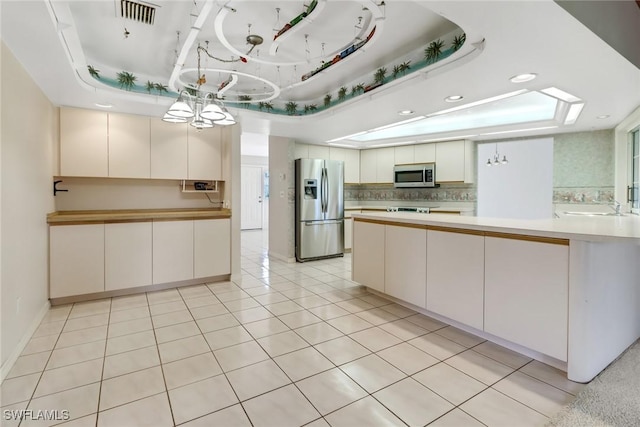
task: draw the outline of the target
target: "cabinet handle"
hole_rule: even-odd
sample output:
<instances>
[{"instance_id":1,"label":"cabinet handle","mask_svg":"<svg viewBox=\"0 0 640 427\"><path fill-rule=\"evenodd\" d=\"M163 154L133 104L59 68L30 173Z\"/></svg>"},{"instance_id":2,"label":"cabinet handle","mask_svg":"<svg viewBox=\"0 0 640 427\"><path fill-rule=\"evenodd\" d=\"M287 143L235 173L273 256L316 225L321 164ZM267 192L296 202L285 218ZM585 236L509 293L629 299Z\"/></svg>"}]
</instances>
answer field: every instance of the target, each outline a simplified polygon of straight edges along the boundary
<instances>
[{"instance_id":1,"label":"cabinet handle","mask_svg":"<svg viewBox=\"0 0 640 427\"><path fill-rule=\"evenodd\" d=\"M627 202L630 203L634 201L633 198L633 193L634 187L632 186L628 186L627 189Z\"/></svg>"}]
</instances>

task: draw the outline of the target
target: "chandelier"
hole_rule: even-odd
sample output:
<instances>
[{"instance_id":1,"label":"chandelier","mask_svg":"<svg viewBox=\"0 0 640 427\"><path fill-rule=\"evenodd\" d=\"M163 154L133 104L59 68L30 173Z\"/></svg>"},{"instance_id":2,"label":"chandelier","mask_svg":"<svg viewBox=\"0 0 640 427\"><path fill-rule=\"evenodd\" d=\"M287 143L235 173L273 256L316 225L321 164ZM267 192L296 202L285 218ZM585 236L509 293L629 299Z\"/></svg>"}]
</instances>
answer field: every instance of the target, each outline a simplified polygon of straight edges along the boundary
<instances>
[{"instance_id":1,"label":"chandelier","mask_svg":"<svg viewBox=\"0 0 640 427\"><path fill-rule=\"evenodd\" d=\"M495 153L493 156L493 158L489 157L486 163L486 166L490 167L491 166L496 166L509 164L505 154L504 154L501 160L498 151L497 142L495 145Z\"/></svg>"},{"instance_id":2,"label":"chandelier","mask_svg":"<svg viewBox=\"0 0 640 427\"><path fill-rule=\"evenodd\" d=\"M198 45L197 52L197 56L198 60L197 64L198 74L197 86L184 89L180 92L178 98L169 108L162 119L163 121L173 123L187 123L190 119L190 125L200 130L206 128L211 128L215 125L227 126L236 124L236 120L226 108L220 98L215 93L201 91L200 88L206 81L205 75L201 74L200 59L201 50L209 56L211 56L205 48Z\"/></svg>"}]
</instances>

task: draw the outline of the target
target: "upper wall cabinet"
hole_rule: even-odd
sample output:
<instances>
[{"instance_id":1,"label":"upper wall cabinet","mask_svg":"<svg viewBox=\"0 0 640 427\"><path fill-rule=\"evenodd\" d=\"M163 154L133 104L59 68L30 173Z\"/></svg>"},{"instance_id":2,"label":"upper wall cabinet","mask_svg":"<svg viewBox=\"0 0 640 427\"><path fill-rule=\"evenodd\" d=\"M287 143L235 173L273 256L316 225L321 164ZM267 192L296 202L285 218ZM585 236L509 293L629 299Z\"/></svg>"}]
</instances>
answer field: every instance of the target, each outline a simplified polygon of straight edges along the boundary
<instances>
[{"instance_id":1,"label":"upper wall cabinet","mask_svg":"<svg viewBox=\"0 0 640 427\"><path fill-rule=\"evenodd\" d=\"M420 144L414 146L414 163L430 163L436 161L436 143L430 143L426 144Z\"/></svg>"},{"instance_id":2,"label":"upper wall cabinet","mask_svg":"<svg viewBox=\"0 0 640 427\"><path fill-rule=\"evenodd\" d=\"M406 164L417 163L415 160L415 146L411 145L406 146L400 146L394 148L394 152L395 164Z\"/></svg>"},{"instance_id":3,"label":"upper wall cabinet","mask_svg":"<svg viewBox=\"0 0 640 427\"><path fill-rule=\"evenodd\" d=\"M119 114L108 114L108 165L109 177L126 178L150 178L150 117Z\"/></svg>"},{"instance_id":4,"label":"upper wall cabinet","mask_svg":"<svg viewBox=\"0 0 640 427\"><path fill-rule=\"evenodd\" d=\"M192 126L188 126L188 179L193 180L222 180L221 155L221 132L220 127L198 130Z\"/></svg>"},{"instance_id":5,"label":"upper wall cabinet","mask_svg":"<svg viewBox=\"0 0 640 427\"><path fill-rule=\"evenodd\" d=\"M151 178L174 179L185 179L188 175L188 154L187 141L188 125L185 123L168 123L158 119L152 119L150 128L151 154Z\"/></svg>"},{"instance_id":6,"label":"upper wall cabinet","mask_svg":"<svg viewBox=\"0 0 640 427\"><path fill-rule=\"evenodd\" d=\"M133 115L107 113L89 110L69 108L61 108L60 113L60 176L131 178L184 179L209 181L222 179L222 151L223 135L228 135L218 127L199 131L185 123L167 123L160 119Z\"/></svg>"},{"instance_id":7,"label":"upper wall cabinet","mask_svg":"<svg viewBox=\"0 0 640 427\"><path fill-rule=\"evenodd\" d=\"M393 167L395 163L394 147L383 148L363 150L360 153L361 157L360 172L360 183L393 183Z\"/></svg>"},{"instance_id":8,"label":"upper wall cabinet","mask_svg":"<svg viewBox=\"0 0 640 427\"><path fill-rule=\"evenodd\" d=\"M90 110L70 108L61 108L60 113L60 175L65 176L98 177L108 177L108 113Z\"/></svg>"},{"instance_id":9,"label":"upper wall cabinet","mask_svg":"<svg viewBox=\"0 0 640 427\"><path fill-rule=\"evenodd\" d=\"M435 143L436 179L439 182L456 182L473 183L474 179L475 163L474 159L473 142L466 140L461 140L457 141L451 141Z\"/></svg>"},{"instance_id":10,"label":"upper wall cabinet","mask_svg":"<svg viewBox=\"0 0 640 427\"><path fill-rule=\"evenodd\" d=\"M335 147L329 147L329 158L332 160L344 161L344 183L360 183L360 154L358 150Z\"/></svg>"}]
</instances>

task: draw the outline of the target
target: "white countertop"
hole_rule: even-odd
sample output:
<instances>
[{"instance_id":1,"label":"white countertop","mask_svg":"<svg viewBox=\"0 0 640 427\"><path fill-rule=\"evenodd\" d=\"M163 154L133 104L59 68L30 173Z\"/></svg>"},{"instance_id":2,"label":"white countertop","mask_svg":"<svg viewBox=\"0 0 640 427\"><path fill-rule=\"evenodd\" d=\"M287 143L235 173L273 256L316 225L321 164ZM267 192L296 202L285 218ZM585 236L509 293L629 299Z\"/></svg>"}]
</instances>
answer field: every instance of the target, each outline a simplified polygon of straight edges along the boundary
<instances>
[{"instance_id":1,"label":"white countertop","mask_svg":"<svg viewBox=\"0 0 640 427\"><path fill-rule=\"evenodd\" d=\"M640 217L635 215L595 217L579 216L549 219L531 220L491 218L468 216L444 215L434 215L400 212L367 212L353 214L354 217L368 218L407 223L466 229L548 237L593 241L617 241L632 240L640 244Z\"/></svg>"}]
</instances>

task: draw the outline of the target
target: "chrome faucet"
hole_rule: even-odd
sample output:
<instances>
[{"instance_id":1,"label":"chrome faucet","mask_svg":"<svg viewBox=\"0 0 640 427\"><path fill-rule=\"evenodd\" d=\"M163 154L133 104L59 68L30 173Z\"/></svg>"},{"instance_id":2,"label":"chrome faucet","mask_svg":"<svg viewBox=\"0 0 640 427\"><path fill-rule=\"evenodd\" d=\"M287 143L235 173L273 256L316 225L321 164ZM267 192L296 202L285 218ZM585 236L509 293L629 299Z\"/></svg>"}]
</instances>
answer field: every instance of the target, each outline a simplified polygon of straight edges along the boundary
<instances>
[{"instance_id":1,"label":"chrome faucet","mask_svg":"<svg viewBox=\"0 0 640 427\"><path fill-rule=\"evenodd\" d=\"M621 203L616 200L615 199L613 205L610 206L615 210L615 214L618 215L622 215L621 212Z\"/></svg>"}]
</instances>

